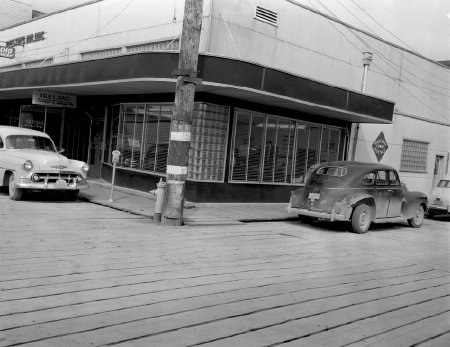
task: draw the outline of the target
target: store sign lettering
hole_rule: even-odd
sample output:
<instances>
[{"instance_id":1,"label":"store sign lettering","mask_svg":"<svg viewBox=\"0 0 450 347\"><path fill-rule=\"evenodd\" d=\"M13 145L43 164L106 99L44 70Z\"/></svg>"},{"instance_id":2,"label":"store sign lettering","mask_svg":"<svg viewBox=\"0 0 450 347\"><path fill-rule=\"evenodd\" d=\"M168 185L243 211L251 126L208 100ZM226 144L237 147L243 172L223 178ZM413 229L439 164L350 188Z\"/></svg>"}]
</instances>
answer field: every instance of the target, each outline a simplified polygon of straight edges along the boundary
<instances>
[{"instance_id":1,"label":"store sign lettering","mask_svg":"<svg viewBox=\"0 0 450 347\"><path fill-rule=\"evenodd\" d=\"M63 107L76 108L76 96L40 91L33 91L32 102L34 104L48 106L58 106Z\"/></svg>"},{"instance_id":2,"label":"store sign lettering","mask_svg":"<svg viewBox=\"0 0 450 347\"><path fill-rule=\"evenodd\" d=\"M23 36L10 40L6 42L6 47L8 47L12 48L18 46L24 46L27 44L45 40L45 33L46 32L43 31Z\"/></svg>"},{"instance_id":3,"label":"store sign lettering","mask_svg":"<svg viewBox=\"0 0 450 347\"><path fill-rule=\"evenodd\" d=\"M12 59L15 57L15 49L11 47L1 46L0 47L0 57L2 57Z\"/></svg>"},{"instance_id":4,"label":"store sign lettering","mask_svg":"<svg viewBox=\"0 0 450 347\"><path fill-rule=\"evenodd\" d=\"M388 145L385 139L384 134L382 131L372 145L373 150L377 158L378 162L381 160L388 148Z\"/></svg>"}]
</instances>

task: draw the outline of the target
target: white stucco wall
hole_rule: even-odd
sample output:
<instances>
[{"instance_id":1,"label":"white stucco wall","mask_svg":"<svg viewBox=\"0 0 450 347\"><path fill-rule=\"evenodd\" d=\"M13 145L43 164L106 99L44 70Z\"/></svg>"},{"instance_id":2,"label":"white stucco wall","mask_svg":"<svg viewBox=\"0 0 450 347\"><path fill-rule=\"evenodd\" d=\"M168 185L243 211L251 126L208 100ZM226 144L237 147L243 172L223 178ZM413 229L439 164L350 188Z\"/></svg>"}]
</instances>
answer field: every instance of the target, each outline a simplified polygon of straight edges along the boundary
<instances>
[{"instance_id":1,"label":"white stucco wall","mask_svg":"<svg viewBox=\"0 0 450 347\"><path fill-rule=\"evenodd\" d=\"M381 161L398 168L400 164L401 145L403 138L414 139L430 143L427 174L402 173L408 185L421 187L423 191L431 190L434 160L436 152L446 156L450 149L450 70L434 62L342 24L288 0L204 0L203 20L200 47L201 52L245 60L306 77L332 85L360 91L363 72L362 51L373 51L373 61L367 73L366 94L395 101L395 114L392 125L361 125L355 160L375 160L371 145L380 132L384 132L389 149ZM16 60L0 59L0 72L5 66L53 57L55 63L79 60L81 52L127 46L132 44L175 39L181 35L184 6L184 0L135 0L130 2L121 0L105 0L50 15L24 24L0 31L0 42L44 31L46 40L16 47ZM277 13L278 21L276 26L254 19L256 4Z\"/></svg>"}]
</instances>

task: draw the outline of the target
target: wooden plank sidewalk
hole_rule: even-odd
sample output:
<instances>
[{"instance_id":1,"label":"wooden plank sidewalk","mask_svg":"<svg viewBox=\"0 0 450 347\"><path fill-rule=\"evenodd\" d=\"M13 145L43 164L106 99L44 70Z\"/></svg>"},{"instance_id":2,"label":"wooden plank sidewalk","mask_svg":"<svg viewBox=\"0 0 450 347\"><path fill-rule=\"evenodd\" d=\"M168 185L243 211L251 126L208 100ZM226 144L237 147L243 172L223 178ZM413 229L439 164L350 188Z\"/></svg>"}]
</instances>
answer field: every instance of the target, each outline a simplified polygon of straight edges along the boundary
<instances>
[{"instance_id":1,"label":"wooden plank sidewalk","mask_svg":"<svg viewBox=\"0 0 450 347\"><path fill-rule=\"evenodd\" d=\"M450 282L448 258L449 232L439 224L429 226L429 231L407 228L381 229L365 235L320 229L292 222L264 223L207 227L167 227L154 224L148 219L81 202L37 203L33 201L12 202L0 194L0 346L270 346L450 346ZM438 267L425 261L427 252Z\"/></svg>"}]
</instances>

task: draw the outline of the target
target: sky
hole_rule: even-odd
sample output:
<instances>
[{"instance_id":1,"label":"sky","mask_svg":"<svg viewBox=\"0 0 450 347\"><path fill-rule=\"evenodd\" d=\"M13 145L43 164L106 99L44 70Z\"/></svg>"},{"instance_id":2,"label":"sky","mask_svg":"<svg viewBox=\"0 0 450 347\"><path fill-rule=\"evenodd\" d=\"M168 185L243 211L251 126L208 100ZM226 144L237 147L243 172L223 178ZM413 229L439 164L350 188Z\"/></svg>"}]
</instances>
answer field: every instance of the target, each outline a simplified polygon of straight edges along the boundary
<instances>
[{"instance_id":1,"label":"sky","mask_svg":"<svg viewBox=\"0 0 450 347\"><path fill-rule=\"evenodd\" d=\"M339 19L354 26L375 34L388 41L417 52L424 56L437 61L450 60L450 0L294 0L298 2L314 8L329 15L335 16ZM23 2L31 4L34 9L44 12L48 12L86 2L88 0L19 0Z\"/></svg>"}]
</instances>

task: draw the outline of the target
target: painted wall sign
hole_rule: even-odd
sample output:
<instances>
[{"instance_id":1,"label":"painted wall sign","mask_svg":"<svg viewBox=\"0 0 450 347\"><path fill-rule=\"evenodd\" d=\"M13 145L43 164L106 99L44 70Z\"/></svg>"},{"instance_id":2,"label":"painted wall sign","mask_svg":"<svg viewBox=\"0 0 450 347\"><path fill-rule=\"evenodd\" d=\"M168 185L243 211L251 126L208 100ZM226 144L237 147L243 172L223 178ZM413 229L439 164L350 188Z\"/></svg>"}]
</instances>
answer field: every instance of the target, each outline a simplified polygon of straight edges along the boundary
<instances>
[{"instance_id":1,"label":"painted wall sign","mask_svg":"<svg viewBox=\"0 0 450 347\"><path fill-rule=\"evenodd\" d=\"M6 44L7 47L24 46L27 44L45 40L45 33L46 32L43 31L23 36L7 41Z\"/></svg>"},{"instance_id":2,"label":"painted wall sign","mask_svg":"<svg viewBox=\"0 0 450 347\"><path fill-rule=\"evenodd\" d=\"M0 47L0 57L2 57L12 59L15 57L15 50L13 47L1 46Z\"/></svg>"},{"instance_id":3,"label":"painted wall sign","mask_svg":"<svg viewBox=\"0 0 450 347\"><path fill-rule=\"evenodd\" d=\"M384 136L384 134L382 131L378 136L377 138L372 145L373 150L379 163L385 153L388 149L389 148Z\"/></svg>"},{"instance_id":4,"label":"painted wall sign","mask_svg":"<svg viewBox=\"0 0 450 347\"><path fill-rule=\"evenodd\" d=\"M32 103L34 104L48 106L56 106L63 107L76 108L76 96L70 95L60 94L51 92L39 91L33 91L32 99Z\"/></svg>"}]
</instances>

